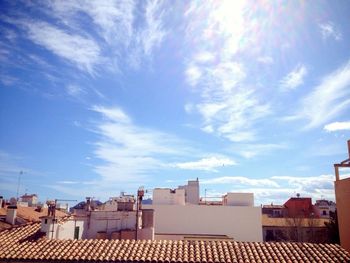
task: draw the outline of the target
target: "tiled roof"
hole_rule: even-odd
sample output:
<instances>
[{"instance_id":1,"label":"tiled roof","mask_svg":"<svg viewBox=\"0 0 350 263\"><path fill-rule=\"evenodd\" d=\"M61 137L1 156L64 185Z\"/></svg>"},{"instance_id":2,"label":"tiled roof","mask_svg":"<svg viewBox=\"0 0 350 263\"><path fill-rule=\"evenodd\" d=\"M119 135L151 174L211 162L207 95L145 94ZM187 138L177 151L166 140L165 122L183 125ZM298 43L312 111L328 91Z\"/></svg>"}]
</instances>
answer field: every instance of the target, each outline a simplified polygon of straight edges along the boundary
<instances>
[{"instance_id":1,"label":"tiled roof","mask_svg":"<svg viewBox=\"0 0 350 263\"><path fill-rule=\"evenodd\" d=\"M120 241L116 240L47 240L40 235L40 223L35 223L27 225L0 232L0 261L29 261L33 262L48 261L63 261L68 262L72 261L87 262L144 262L204 263L238 263L282 262L286 263L293 262L349 262L350 254L338 245L328 244L294 243L237 242L233 241L178 241L124 240Z\"/></svg>"},{"instance_id":2,"label":"tiled roof","mask_svg":"<svg viewBox=\"0 0 350 263\"><path fill-rule=\"evenodd\" d=\"M330 221L329 219L325 218L280 218L270 217L266 214L262 214L262 226L265 227L267 226L272 227L290 227L294 226L309 227L325 227L325 223Z\"/></svg>"},{"instance_id":3,"label":"tiled roof","mask_svg":"<svg viewBox=\"0 0 350 263\"><path fill-rule=\"evenodd\" d=\"M46 208L44 208L39 212L35 210L37 208L33 207L28 207L18 206L17 209L17 217L19 217L23 219L28 222L36 222L40 221L40 217L45 216L48 214L48 209ZM57 210L56 209L55 216L59 218L67 216L68 214L59 210ZM7 211L7 208L0 208L0 215L6 215Z\"/></svg>"}]
</instances>

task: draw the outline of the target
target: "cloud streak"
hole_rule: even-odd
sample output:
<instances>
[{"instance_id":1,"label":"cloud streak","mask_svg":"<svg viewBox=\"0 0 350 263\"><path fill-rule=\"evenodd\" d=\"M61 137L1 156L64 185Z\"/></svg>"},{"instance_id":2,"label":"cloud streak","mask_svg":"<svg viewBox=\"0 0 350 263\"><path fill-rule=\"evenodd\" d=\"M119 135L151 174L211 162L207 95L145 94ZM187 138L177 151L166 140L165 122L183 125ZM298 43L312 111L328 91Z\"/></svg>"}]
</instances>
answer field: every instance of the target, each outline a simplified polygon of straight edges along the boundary
<instances>
[{"instance_id":1,"label":"cloud streak","mask_svg":"<svg viewBox=\"0 0 350 263\"><path fill-rule=\"evenodd\" d=\"M45 22L30 22L26 24L28 31L28 37L35 43L44 47L58 56L67 60L76 65L79 69L85 70L91 74L94 74L97 65L101 63L101 50L95 41L89 38L80 36L80 35L68 33L60 29Z\"/></svg>"},{"instance_id":2,"label":"cloud streak","mask_svg":"<svg viewBox=\"0 0 350 263\"><path fill-rule=\"evenodd\" d=\"M211 156L213 157L209 157L201 159L197 161L187 162L178 163L174 164L174 167L187 170L198 170L209 171L218 172L217 168L221 167L228 166L236 165L237 163L233 160L227 157L223 157Z\"/></svg>"},{"instance_id":3,"label":"cloud streak","mask_svg":"<svg viewBox=\"0 0 350 263\"><path fill-rule=\"evenodd\" d=\"M346 130L350 130L350 121L347 121L343 122L336 122L330 123L324 126L324 130L328 132L341 131Z\"/></svg>"},{"instance_id":4,"label":"cloud streak","mask_svg":"<svg viewBox=\"0 0 350 263\"><path fill-rule=\"evenodd\" d=\"M329 21L328 22L319 24L320 31L324 40L329 39L327 38L332 38L337 41L343 40L342 39L342 33L338 30L333 22Z\"/></svg>"},{"instance_id":5,"label":"cloud streak","mask_svg":"<svg viewBox=\"0 0 350 263\"><path fill-rule=\"evenodd\" d=\"M288 91L293 90L302 85L303 85L304 81L305 76L306 78L307 72L307 68L303 65L298 65L294 70L289 73L282 79L280 83L280 87L282 91Z\"/></svg>"},{"instance_id":6,"label":"cloud streak","mask_svg":"<svg viewBox=\"0 0 350 263\"><path fill-rule=\"evenodd\" d=\"M102 117L102 121L95 125L94 132L99 135L99 139L95 144L94 154L96 158L102 160L103 164L94 166L95 172L101 176L106 181L129 183L139 184L146 181L146 176L158 169L163 169L167 165L162 161L162 157L169 155L174 155L179 154L178 148L173 145L179 146L183 144L174 136L152 129L143 128L135 125L131 119L124 111L117 107L111 108L100 106L95 106L91 109Z\"/></svg>"},{"instance_id":7,"label":"cloud streak","mask_svg":"<svg viewBox=\"0 0 350 263\"><path fill-rule=\"evenodd\" d=\"M299 109L295 115L289 117L288 119L291 120L303 119L309 122L305 125L305 129L314 128L326 123L339 116L349 107L350 103L350 60L347 63L324 77L318 86L314 87L313 90L302 99Z\"/></svg>"},{"instance_id":8,"label":"cloud streak","mask_svg":"<svg viewBox=\"0 0 350 263\"><path fill-rule=\"evenodd\" d=\"M195 103L191 114L199 114L202 119L200 130L227 139L232 142L251 141L256 139L255 123L271 113L270 105L261 101L255 94L255 88L247 83L247 70L244 64L234 59L237 52L241 51L248 47L240 45L242 39L246 33L244 14L245 6L245 1L222 1L218 3L208 1L200 4L193 2L185 14L188 22L186 29L186 34L189 44L193 49L186 63L185 74L188 84L196 89L192 91L199 93L200 100ZM202 23L205 16L207 23ZM269 58L264 62L272 62ZM203 46L199 43L209 43Z\"/></svg>"}]
</instances>

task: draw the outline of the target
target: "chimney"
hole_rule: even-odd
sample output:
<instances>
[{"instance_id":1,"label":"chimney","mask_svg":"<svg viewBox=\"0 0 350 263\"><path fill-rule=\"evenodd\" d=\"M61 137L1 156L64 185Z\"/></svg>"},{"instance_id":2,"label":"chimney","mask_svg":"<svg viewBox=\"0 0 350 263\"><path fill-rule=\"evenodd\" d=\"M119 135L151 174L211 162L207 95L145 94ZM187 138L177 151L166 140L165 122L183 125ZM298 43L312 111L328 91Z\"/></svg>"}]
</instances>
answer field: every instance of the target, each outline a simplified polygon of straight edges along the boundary
<instances>
[{"instance_id":1,"label":"chimney","mask_svg":"<svg viewBox=\"0 0 350 263\"><path fill-rule=\"evenodd\" d=\"M17 212L17 206L15 205L11 205L7 207L6 222L12 225L15 225Z\"/></svg>"},{"instance_id":2,"label":"chimney","mask_svg":"<svg viewBox=\"0 0 350 263\"><path fill-rule=\"evenodd\" d=\"M91 211L91 197L86 197L86 208L85 206L86 210L87 211Z\"/></svg>"},{"instance_id":3,"label":"chimney","mask_svg":"<svg viewBox=\"0 0 350 263\"><path fill-rule=\"evenodd\" d=\"M3 196L0 196L0 208L4 207L3 206Z\"/></svg>"}]
</instances>

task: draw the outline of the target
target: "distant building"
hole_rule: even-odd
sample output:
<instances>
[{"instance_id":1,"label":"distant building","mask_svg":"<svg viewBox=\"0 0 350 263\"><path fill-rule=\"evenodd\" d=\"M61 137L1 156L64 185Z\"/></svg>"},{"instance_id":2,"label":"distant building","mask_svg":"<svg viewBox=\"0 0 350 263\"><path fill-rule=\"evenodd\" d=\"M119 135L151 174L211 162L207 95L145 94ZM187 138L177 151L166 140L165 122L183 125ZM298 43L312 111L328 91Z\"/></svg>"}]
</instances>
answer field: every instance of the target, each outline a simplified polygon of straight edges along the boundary
<instances>
[{"instance_id":1,"label":"distant building","mask_svg":"<svg viewBox=\"0 0 350 263\"><path fill-rule=\"evenodd\" d=\"M326 228L325 223L330 221L328 219L320 218L308 218L296 217L292 218L288 217L270 217L266 214L262 214L263 238L264 241L285 241L302 242L321 243L328 242L328 233Z\"/></svg>"},{"instance_id":2,"label":"distant building","mask_svg":"<svg viewBox=\"0 0 350 263\"><path fill-rule=\"evenodd\" d=\"M339 168L346 168L344 167L350 168L350 140L347 141L348 149L348 159L345 160L338 164L334 164L336 180L335 181L335 190L337 209L338 222L339 226L340 243L343 248L350 252L350 177L342 179L340 179L339 172Z\"/></svg>"},{"instance_id":3,"label":"distant building","mask_svg":"<svg viewBox=\"0 0 350 263\"><path fill-rule=\"evenodd\" d=\"M332 212L334 213L336 209L336 203L332 201L321 199L323 200L316 200L316 202L314 206L315 208L316 213L322 218L330 218L330 212Z\"/></svg>"},{"instance_id":4,"label":"distant building","mask_svg":"<svg viewBox=\"0 0 350 263\"><path fill-rule=\"evenodd\" d=\"M154 211L151 209L143 209L139 206L137 206L135 197L130 195L123 195L119 197L112 197L106 203L96 207L91 205L94 202L88 197L84 205L74 209L74 214L61 220L57 220L55 216L56 210L53 206L54 203L49 204L49 208L50 212L45 216L41 217L41 230L48 239L113 239L117 240L124 239L154 239Z\"/></svg>"},{"instance_id":5,"label":"distant building","mask_svg":"<svg viewBox=\"0 0 350 263\"><path fill-rule=\"evenodd\" d=\"M273 204L269 205L263 205L262 208L262 214L266 214L269 217L282 217L284 216L284 212L285 208L283 205L276 205Z\"/></svg>"},{"instance_id":6,"label":"distant building","mask_svg":"<svg viewBox=\"0 0 350 263\"><path fill-rule=\"evenodd\" d=\"M38 202L38 196L35 194L28 194L26 193L25 195L21 196L21 202L28 203L28 206L36 206Z\"/></svg>"},{"instance_id":7,"label":"distant building","mask_svg":"<svg viewBox=\"0 0 350 263\"><path fill-rule=\"evenodd\" d=\"M152 205L143 205L144 208L154 209L155 213L155 239L161 240L166 239L178 240L189 239L232 239L240 241L262 241L261 207L254 207L254 197L252 193L229 193L222 197L222 201L200 201L199 190L199 181L197 180L188 182L187 186L182 186L176 189L156 188L153 192L153 201Z\"/></svg>"},{"instance_id":8,"label":"distant building","mask_svg":"<svg viewBox=\"0 0 350 263\"><path fill-rule=\"evenodd\" d=\"M297 196L299 197L292 197L284 204L285 212L285 217L318 217L312 203L312 199L309 197L301 197Z\"/></svg>"}]
</instances>

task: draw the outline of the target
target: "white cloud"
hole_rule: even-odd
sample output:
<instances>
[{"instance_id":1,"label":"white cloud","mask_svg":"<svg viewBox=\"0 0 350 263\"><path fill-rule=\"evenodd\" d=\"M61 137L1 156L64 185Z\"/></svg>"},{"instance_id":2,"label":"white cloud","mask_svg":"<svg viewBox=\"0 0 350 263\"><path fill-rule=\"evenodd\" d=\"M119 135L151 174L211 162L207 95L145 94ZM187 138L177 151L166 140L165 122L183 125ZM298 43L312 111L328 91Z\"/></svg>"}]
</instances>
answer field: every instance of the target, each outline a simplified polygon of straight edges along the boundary
<instances>
[{"instance_id":1,"label":"white cloud","mask_svg":"<svg viewBox=\"0 0 350 263\"><path fill-rule=\"evenodd\" d=\"M319 192L322 192L322 190L327 190L327 189L331 190L334 188L334 184L335 176L330 174L326 175L314 176L307 177L287 176L275 176L271 177L271 179L279 182L285 181L288 185L290 187L296 189L298 189L304 194Z\"/></svg>"},{"instance_id":2,"label":"white cloud","mask_svg":"<svg viewBox=\"0 0 350 263\"><path fill-rule=\"evenodd\" d=\"M350 130L350 121L347 121L343 122L336 122L330 123L324 126L324 130L325 130L329 132L344 130Z\"/></svg>"},{"instance_id":3,"label":"white cloud","mask_svg":"<svg viewBox=\"0 0 350 263\"><path fill-rule=\"evenodd\" d=\"M249 192L254 194L255 204L267 204L271 203L278 204L283 204L291 197L295 197L298 192L301 196L313 198L313 202L317 199L324 198L331 200L334 200L334 175L321 175L319 176L302 177L294 176L275 176L267 178L252 178L240 176L228 176L218 177L201 181L202 184L207 185L233 185L229 191L234 192ZM223 194L215 194L220 196Z\"/></svg>"},{"instance_id":4,"label":"white cloud","mask_svg":"<svg viewBox=\"0 0 350 263\"><path fill-rule=\"evenodd\" d=\"M276 144L272 143L268 144L262 144L255 143L251 144L237 144L229 148L232 150L236 152L245 158L252 158L259 155L265 155L265 156L273 151L278 150L287 149L289 145L282 143Z\"/></svg>"},{"instance_id":5,"label":"white cloud","mask_svg":"<svg viewBox=\"0 0 350 263\"><path fill-rule=\"evenodd\" d=\"M108 181L115 182L140 184L146 181L149 174L156 170L166 167L161 158L167 155L180 154L180 150L176 147L181 147L182 154L186 154L186 149L176 137L158 131L153 129L142 128L134 124L130 117L117 107L112 108L108 108L101 106L95 106L91 109L100 114L103 118L96 126L94 130L99 136L99 140L93 144L95 145L94 156L98 159L102 160L103 164L95 165L95 171L102 177L104 182Z\"/></svg>"},{"instance_id":6,"label":"white cloud","mask_svg":"<svg viewBox=\"0 0 350 263\"><path fill-rule=\"evenodd\" d=\"M345 65L340 67L323 78L320 84L313 89L312 92L307 95L302 99L300 108L294 116L288 118L292 120L301 119L305 119L309 122L304 128L314 128L326 123L345 112L345 110L349 108L350 102L350 60Z\"/></svg>"},{"instance_id":7,"label":"white cloud","mask_svg":"<svg viewBox=\"0 0 350 263\"><path fill-rule=\"evenodd\" d=\"M95 105L95 106L92 107L92 110L101 114L102 114L103 117L110 121L117 122L126 123L130 123L131 121L129 117L119 108L117 107L113 108L109 108Z\"/></svg>"},{"instance_id":8,"label":"white cloud","mask_svg":"<svg viewBox=\"0 0 350 263\"><path fill-rule=\"evenodd\" d=\"M70 84L66 86L66 90L69 95L75 97L79 96L80 95L84 92L84 89L81 87L77 85L71 84Z\"/></svg>"},{"instance_id":9,"label":"white cloud","mask_svg":"<svg viewBox=\"0 0 350 263\"><path fill-rule=\"evenodd\" d=\"M319 24L319 26L323 39L327 39L331 37L335 40L338 41L342 40L342 34L336 27L334 23L329 21L329 22Z\"/></svg>"},{"instance_id":10,"label":"white cloud","mask_svg":"<svg viewBox=\"0 0 350 263\"><path fill-rule=\"evenodd\" d=\"M201 159L197 161L187 162L177 163L173 166L181 169L192 170L217 171L216 167L217 168L225 166L229 166L236 165L235 161L227 157L218 156L211 156L213 157L209 157Z\"/></svg>"},{"instance_id":11,"label":"white cloud","mask_svg":"<svg viewBox=\"0 0 350 263\"><path fill-rule=\"evenodd\" d=\"M195 66L192 65L187 68L185 74L186 72L186 76L188 83L192 86L196 86L198 82L202 75L202 74L199 68L196 66Z\"/></svg>"},{"instance_id":12,"label":"white cloud","mask_svg":"<svg viewBox=\"0 0 350 263\"><path fill-rule=\"evenodd\" d=\"M305 76L306 76L307 72L307 70L305 66L303 65L299 65L295 68L282 79L280 83L280 88L284 91L294 90L296 88L302 85L303 85Z\"/></svg>"},{"instance_id":13,"label":"white cloud","mask_svg":"<svg viewBox=\"0 0 350 263\"><path fill-rule=\"evenodd\" d=\"M257 61L263 64L273 64L274 62L273 58L269 56L260 56L262 57L258 57Z\"/></svg>"},{"instance_id":14,"label":"white cloud","mask_svg":"<svg viewBox=\"0 0 350 263\"><path fill-rule=\"evenodd\" d=\"M148 1L147 3L145 17L145 22L146 24L144 29L140 34L144 52L147 55L151 55L153 48L158 47L162 41L166 34L166 32L164 31L162 19L164 13L161 8L161 1Z\"/></svg>"},{"instance_id":15,"label":"white cloud","mask_svg":"<svg viewBox=\"0 0 350 263\"><path fill-rule=\"evenodd\" d=\"M28 36L33 42L46 48L58 56L67 60L77 65L79 69L85 70L92 74L95 72L97 65L101 63L101 56L100 49L97 43L91 39L75 34L68 33L60 29L45 22L33 22L27 21L26 26L28 30Z\"/></svg>"},{"instance_id":16,"label":"white cloud","mask_svg":"<svg viewBox=\"0 0 350 263\"><path fill-rule=\"evenodd\" d=\"M261 186L272 187L279 187L279 185L274 181L270 179L255 179L239 176L225 176L223 177L219 177L211 179L201 181L202 184L234 184L239 185L243 187L250 186L258 186L263 187Z\"/></svg>"},{"instance_id":17,"label":"white cloud","mask_svg":"<svg viewBox=\"0 0 350 263\"><path fill-rule=\"evenodd\" d=\"M196 54L194 58L196 62L203 63L213 62L215 58L215 55L214 54L207 51L203 51L205 52L200 52L197 54Z\"/></svg>"},{"instance_id":18,"label":"white cloud","mask_svg":"<svg viewBox=\"0 0 350 263\"><path fill-rule=\"evenodd\" d=\"M132 24L134 20L133 11L134 13L134 1L112 1L108 0L94 1L83 0L71 1L63 1L55 0L48 4L51 10L49 14L55 16L68 26L77 28L78 30L81 26L80 23L79 15L83 13L91 18L96 31L100 34L105 41L110 44L121 43L127 45L129 44L133 32L133 28Z\"/></svg>"},{"instance_id":19,"label":"white cloud","mask_svg":"<svg viewBox=\"0 0 350 263\"><path fill-rule=\"evenodd\" d=\"M256 139L255 123L260 119L270 114L270 108L268 104L259 100L254 85L246 85L247 70L243 64L235 60L235 55L246 48L245 41L241 41L246 32L244 16L246 1L225 1L215 2L208 1L204 2L192 2L184 16L187 18L186 37L192 48L186 65L185 72L188 84L197 87L194 91L200 93L200 101L193 104L202 118L201 130L227 139L231 141L251 141ZM206 43L206 45L197 45L200 43ZM202 23L205 17L206 23Z\"/></svg>"}]
</instances>

